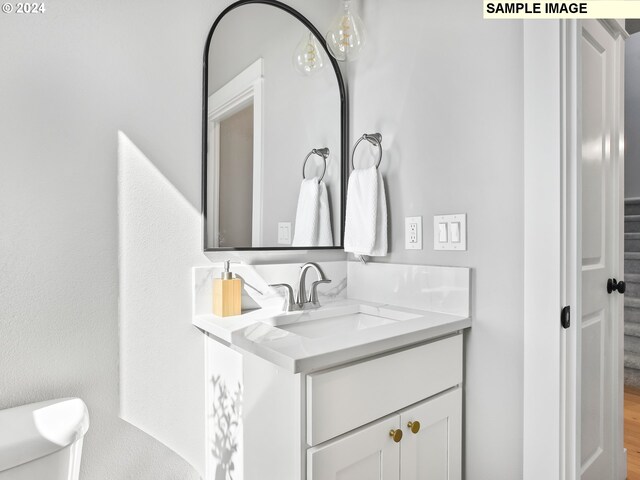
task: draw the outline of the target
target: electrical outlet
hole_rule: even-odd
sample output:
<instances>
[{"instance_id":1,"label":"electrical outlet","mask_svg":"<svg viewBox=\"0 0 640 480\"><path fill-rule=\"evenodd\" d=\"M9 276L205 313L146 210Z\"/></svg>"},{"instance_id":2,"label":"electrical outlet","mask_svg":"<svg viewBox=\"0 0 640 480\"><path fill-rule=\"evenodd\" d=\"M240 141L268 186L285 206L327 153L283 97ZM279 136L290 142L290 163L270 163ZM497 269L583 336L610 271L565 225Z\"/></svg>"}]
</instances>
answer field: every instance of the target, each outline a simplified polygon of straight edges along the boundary
<instances>
[{"instance_id":1,"label":"electrical outlet","mask_svg":"<svg viewBox=\"0 0 640 480\"><path fill-rule=\"evenodd\" d=\"M409 230L408 228L409 234L409 242L410 244L417 243L417 224L414 222L410 223L409 224Z\"/></svg>"},{"instance_id":2,"label":"electrical outlet","mask_svg":"<svg viewBox=\"0 0 640 480\"><path fill-rule=\"evenodd\" d=\"M405 249L422 249L422 216L416 217L405 217Z\"/></svg>"},{"instance_id":3,"label":"electrical outlet","mask_svg":"<svg viewBox=\"0 0 640 480\"><path fill-rule=\"evenodd\" d=\"M291 244L291 222L278 222L278 244L289 245Z\"/></svg>"}]
</instances>

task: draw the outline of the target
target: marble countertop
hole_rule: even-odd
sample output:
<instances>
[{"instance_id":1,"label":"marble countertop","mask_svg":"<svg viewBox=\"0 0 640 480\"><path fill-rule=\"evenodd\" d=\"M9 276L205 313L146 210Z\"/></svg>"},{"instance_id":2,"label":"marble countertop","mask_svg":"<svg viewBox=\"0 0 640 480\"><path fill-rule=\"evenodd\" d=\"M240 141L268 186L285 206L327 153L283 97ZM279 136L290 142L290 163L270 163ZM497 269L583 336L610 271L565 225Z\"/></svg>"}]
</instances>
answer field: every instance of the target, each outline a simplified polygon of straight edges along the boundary
<instances>
[{"instance_id":1,"label":"marble countertop","mask_svg":"<svg viewBox=\"0 0 640 480\"><path fill-rule=\"evenodd\" d=\"M239 274L258 289L251 293L253 310L244 311L240 316L219 317L210 313L210 281L218 274L217 270L197 270L194 276L195 288L193 324L204 332L238 351L252 353L292 373L307 373L362 359L453 334L471 326L469 310L469 288L470 272L467 268L394 265L363 266L349 263L348 272L338 263L323 266L337 282L333 290L320 291L320 309L291 312L282 312L283 296L267 287L276 278L293 278L297 270L277 266L257 268L243 267ZM316 335L312 333L314 321L318 325L329 317L335 316L338 328L334 333L329 325L324 324L324 333ZM356 287L366 283L377 285L376 292ZM342 322L352 320L353 329L343 328ZM360 311L359 321L348 317ZM360 325L358 321L369 322L374 326Z\"/></svg>"},{"instance_id":2,"label":"marble countertop","mask_svg":"<svg viewBox=\"0 0 640 480\"><path fill-rule=\"evenodd\" d=\"M273 363L292 373L306 373L365 358L451 334L471 326L471 319L467 317L435 312L431 312L363 301L346 299L325 306L318 310L288 313L255 311L238 317L217 317L213 315L201 315L194 318L194 325L206 332L228 343L237 350L249 352ZM352 305L365 305L375 308L391 307L395 311L411 314L408 319L354 331L349 333L309 338L281 328L271 323L278 323L285 317L288 325L307 321L312 322L314 318L307 318L318 312L325 314Z\"/></svg>"}]
</instances>

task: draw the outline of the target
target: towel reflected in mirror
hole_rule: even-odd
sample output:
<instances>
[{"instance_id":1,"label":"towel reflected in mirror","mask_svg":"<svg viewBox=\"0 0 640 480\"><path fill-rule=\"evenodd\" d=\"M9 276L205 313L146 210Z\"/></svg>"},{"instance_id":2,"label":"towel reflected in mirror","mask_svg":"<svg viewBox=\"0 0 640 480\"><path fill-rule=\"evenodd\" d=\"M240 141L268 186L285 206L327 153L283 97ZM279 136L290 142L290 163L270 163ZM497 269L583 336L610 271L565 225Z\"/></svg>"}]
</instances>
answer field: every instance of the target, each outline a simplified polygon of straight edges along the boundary
<instances>
[{"instance_id":1,"label":"towel reflected in mirror","mask_svg":"<svg viewBox=\"0 0 640 480\"><path fill-rule=\"evenodd\" d=\"M294 236L292 246L297 247L310 247L333 246L333 241L331 225L331 218L328 198L327 187L323 181L319 181L318 177L302 179L296 213Z\"/></svg>"}]
</instances>

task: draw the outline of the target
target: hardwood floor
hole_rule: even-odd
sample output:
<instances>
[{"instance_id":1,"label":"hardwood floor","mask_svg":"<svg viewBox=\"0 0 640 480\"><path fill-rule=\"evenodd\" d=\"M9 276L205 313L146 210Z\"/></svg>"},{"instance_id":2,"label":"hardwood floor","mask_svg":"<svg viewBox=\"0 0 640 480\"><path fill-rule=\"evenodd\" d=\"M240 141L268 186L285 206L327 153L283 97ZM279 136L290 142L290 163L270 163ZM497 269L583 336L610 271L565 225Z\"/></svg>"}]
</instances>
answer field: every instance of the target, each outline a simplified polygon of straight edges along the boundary
<instances>
[{"instance_id":1,"label":"hardwood floor","mask_svg":"<svg viewBox=\"0 0 640 480\"><path fill-rule=\"evenodd\" d=\"M627 449L627 480L640 480L640 389L625 387L624 400L624 445Z\"/></svg>"}]
</instances>

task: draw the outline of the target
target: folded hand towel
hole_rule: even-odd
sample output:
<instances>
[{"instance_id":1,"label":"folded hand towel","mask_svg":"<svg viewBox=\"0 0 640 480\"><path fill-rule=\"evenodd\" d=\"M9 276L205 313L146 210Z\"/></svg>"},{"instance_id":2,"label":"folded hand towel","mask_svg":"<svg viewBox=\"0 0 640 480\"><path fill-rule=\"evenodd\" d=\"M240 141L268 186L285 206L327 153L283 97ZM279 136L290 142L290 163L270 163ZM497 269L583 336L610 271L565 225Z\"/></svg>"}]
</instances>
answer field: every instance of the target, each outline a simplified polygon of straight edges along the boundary
<instances>
[{"instance_id":1,"label":"folded hand towel","mask_svg":"<svg viewBox=\"0 0 640 480\"><path fill-rule=\"evenodd\" d=\"M295 231L292 246L313 246L317 245L318 231L319 205L319 199L320 189L317 176L312 178L304 179L301 184L297 208L295 223Z\"/></svg>"},{"instance_id":2,"label":"folded hand towel","mask_svg":"<svg viewBox=\"0 0 640 480\"><path fill-rule=\"evenodd\" d=\"M359 255L378 256L385 256L387 252L387 211L385 191L382 177L376 166L364 169L356 169L352 171L348 184L344 247L345 251Z\"/></svg>"},{"instance_id":3,"label":"folded hand towel","mask_svg":"<svg viewBox=\"0 0 640 480\"><path fill-rule=\"evenodd\" d=\"M292 246L304 247L309 246L333 246L332 231L327 189L324 182L318 182L318 177L304 179L301 184L296 215L294 239L293 238Z\"/></svg>"}]
</instances>

